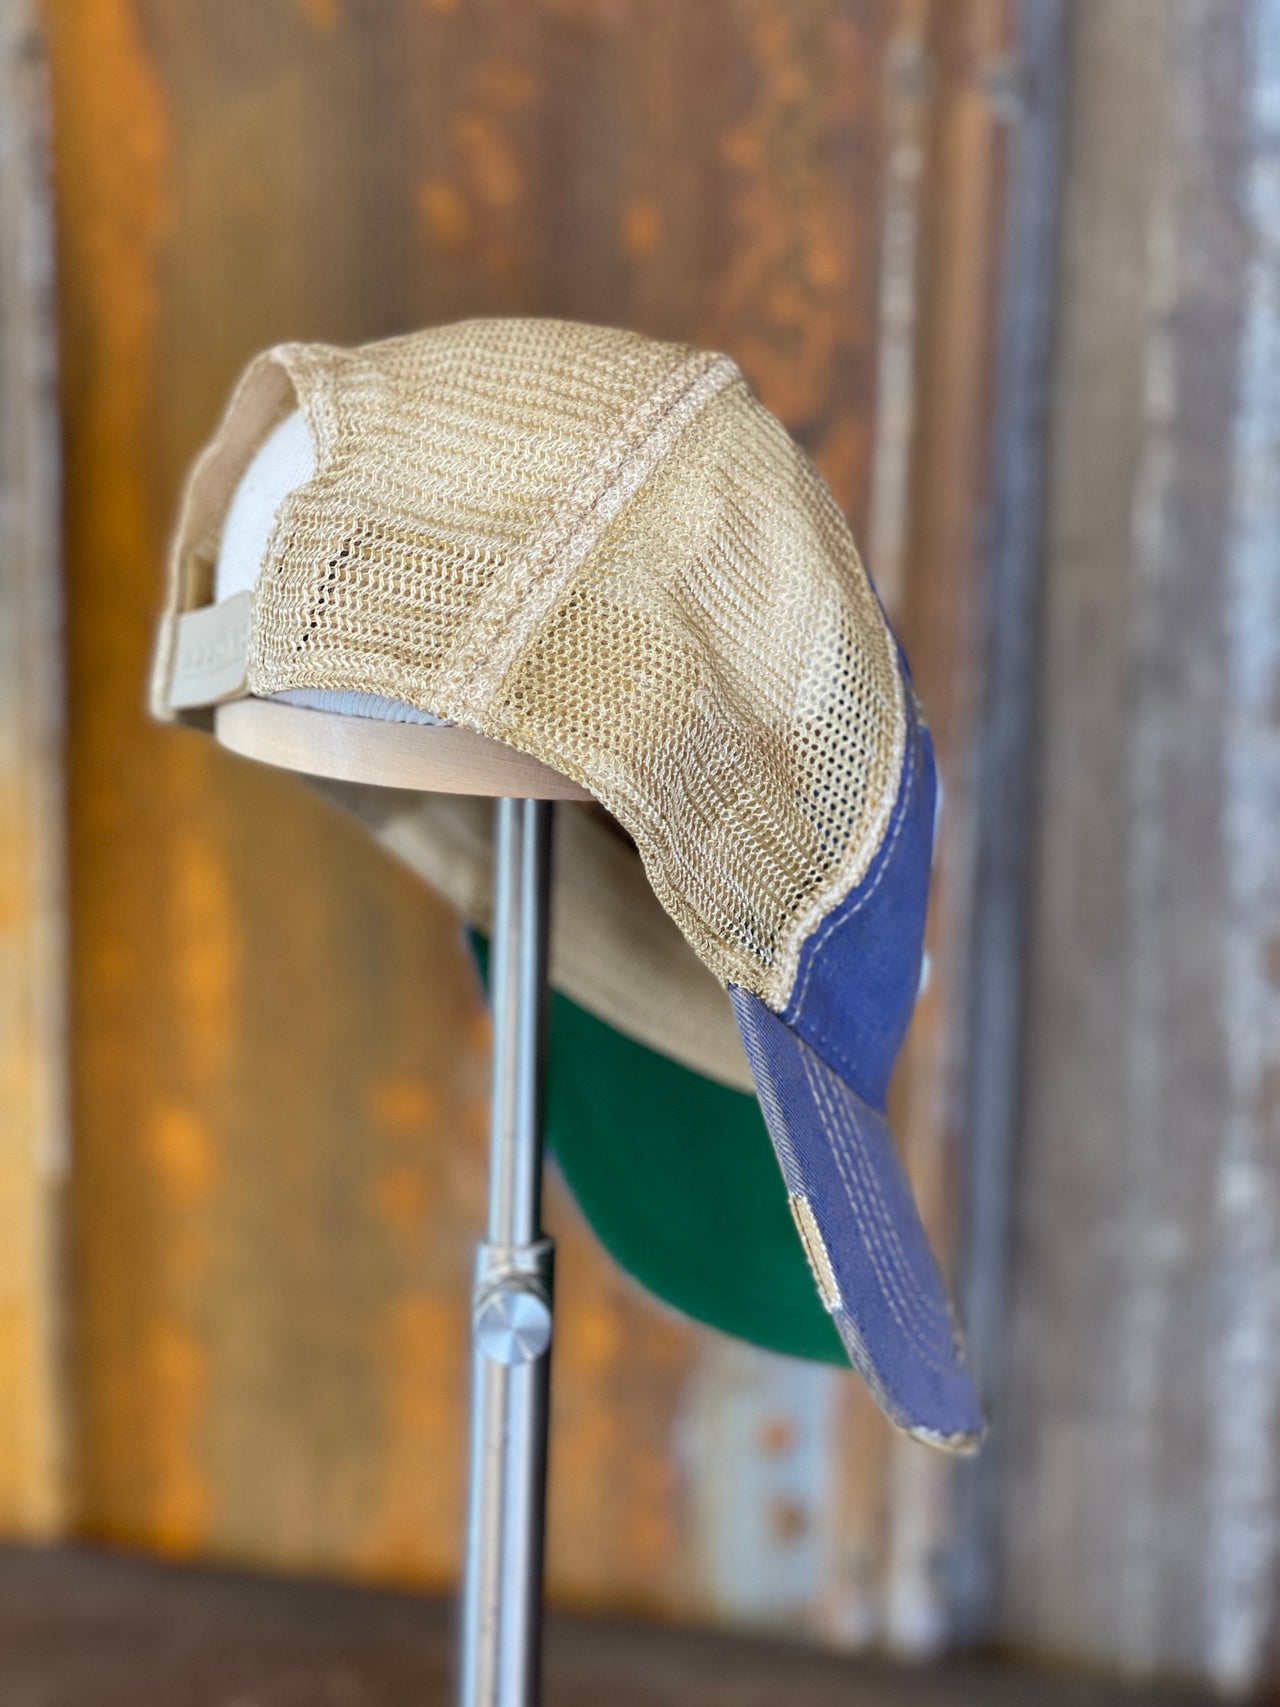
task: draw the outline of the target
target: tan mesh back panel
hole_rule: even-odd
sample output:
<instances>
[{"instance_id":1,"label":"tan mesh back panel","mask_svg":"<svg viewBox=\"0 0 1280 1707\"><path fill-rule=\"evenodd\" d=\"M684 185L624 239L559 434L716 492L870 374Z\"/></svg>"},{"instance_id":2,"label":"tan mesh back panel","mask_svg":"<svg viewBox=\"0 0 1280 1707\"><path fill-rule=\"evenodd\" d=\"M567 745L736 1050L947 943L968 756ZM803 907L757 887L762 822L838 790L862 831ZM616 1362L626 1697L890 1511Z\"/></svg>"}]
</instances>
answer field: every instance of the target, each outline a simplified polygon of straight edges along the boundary
<instances>
[{"instance_id":1,"label":"tan mesh back panel","mask_svg":"<svg viewBox=\"0 0 1280 1707\"><path fill-rule=\"evenodd\" d=\"M304 686L382 693L501 739L584 783L632 835L657 895L715 976L783 1006L803 940L863 870L883 835L900 771L905 725L902 684L888 633L841 514L809 460L753 396L729 359L605 329L548 321L477 321L353 350L286 345L258 363L287 371L317 443L317 475L282 505L256 598L249 689L262 696ZM261 425L292 402L272 378L252 371L196 479L175 561L175 602L182 607L208 597L188 559L193 544L210 549L198 491L224 491L251 455L236 413Z\"/></svg>"}]
</instances>

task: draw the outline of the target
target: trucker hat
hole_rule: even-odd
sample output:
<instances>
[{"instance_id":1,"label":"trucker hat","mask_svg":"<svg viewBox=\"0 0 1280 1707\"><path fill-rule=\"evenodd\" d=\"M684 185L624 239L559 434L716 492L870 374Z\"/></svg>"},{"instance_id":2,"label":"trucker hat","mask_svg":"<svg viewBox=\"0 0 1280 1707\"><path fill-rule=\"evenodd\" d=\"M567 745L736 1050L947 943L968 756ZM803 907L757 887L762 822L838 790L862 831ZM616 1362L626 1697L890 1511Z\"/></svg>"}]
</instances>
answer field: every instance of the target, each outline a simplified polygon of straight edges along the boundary
<instances>
[{"instance_id":1,"label":"trucker hat","mask_svg":"<svg viewBox=\"0 0 1280 1707\"><path fill-rule=\"evenodd\" d=\"M834 499L806 455L755 398L731 358L613 330L550 320L475 320L365 346L280 345L252 362L189 482L176 534L152 680L156 713L208 725L212 706L248 696L356 718L452 724L508 746L576 783L589 801L558 806L551 974L555 987L549 1117L558 1156L589 1217L623 1264L671 1303L764 1344L823 1358L839 1343L892 1422L931 1444L967 1450L983 1427L957 1324L886 1123L886 1087L918 989L937 793L931 742L906 667ZM473 799L331 785L476 926L487 923L488 808Z\"/></svg>"}]
</instances>

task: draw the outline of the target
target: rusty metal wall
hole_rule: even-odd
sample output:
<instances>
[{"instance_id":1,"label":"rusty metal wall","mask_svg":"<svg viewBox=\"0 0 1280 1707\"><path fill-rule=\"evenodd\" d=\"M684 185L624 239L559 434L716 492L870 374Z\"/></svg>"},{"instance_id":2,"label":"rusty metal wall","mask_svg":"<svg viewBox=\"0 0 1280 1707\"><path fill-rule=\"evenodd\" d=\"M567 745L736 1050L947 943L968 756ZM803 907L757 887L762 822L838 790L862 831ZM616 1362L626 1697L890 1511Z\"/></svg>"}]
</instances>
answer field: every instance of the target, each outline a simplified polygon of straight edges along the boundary
<instances>
[{"instance_id":1,"label":"rusty metal wall","mask_svg":"<svg viewBox=\"0 0 1280 1707\"><path fill-rule=\"evenodd\" d=\"M460 1528L466 1247L479 1220L487 1026L451 918L300 788L145 721L140 700L163 545L179 479L247 354L278 337L364 339L463 314L518 311L579 315L727 348L817 458L855 522L911 653L949 777L948 827L930 943L933 972L893 1097L910 1164L944 1249L954 1238L970 905L984 502L1012 28L1008 0L713 0L697 5L626 0L237 0L202 8L167 0L88 0L47 6L55 111L66 498L75 1169L69 1231L74 1523L80 1532L166 1551L438 1584L453 1580ZM611 1269L558 1192L551 1209L562 1252L550 1564L557 1599L929 1648L947 1631L951 1488L944 1465L893 1440L852 1378L755 1355L660 1312ZM307 875L282 892L276 865Z\"/></svg>"}]
</instances>

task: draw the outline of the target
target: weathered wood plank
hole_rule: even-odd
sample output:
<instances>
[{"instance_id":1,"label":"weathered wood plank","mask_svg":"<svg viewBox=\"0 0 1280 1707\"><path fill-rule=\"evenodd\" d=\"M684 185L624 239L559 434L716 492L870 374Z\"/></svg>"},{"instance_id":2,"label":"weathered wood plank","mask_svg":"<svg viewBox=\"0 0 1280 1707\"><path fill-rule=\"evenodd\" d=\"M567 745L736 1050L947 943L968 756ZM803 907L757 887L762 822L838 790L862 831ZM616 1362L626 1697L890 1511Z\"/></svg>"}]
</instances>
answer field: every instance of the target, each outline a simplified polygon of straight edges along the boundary
<instances>
[{"instance_id":1,"label":"weathered wood plank","mask_svg":"<svg viewBox=\"0 0 1280 1707\"><path fill-rule=\"evenodd\" d=\"M38 1535L56 1531L64 1511L64 1433L60 1373L61 1297L59 1239L66 1142L63 930L62 699L54 319L46 66L34 8L18 0L0 7L0 1533Z\"/></svg>"},{"instance_id":2,"label":"weathered wood plank","mask_svg":"<svg viewBox=\"0 0 1280 1707\"><path fill-rule=\"evenodd\" d=\"M1003 1633L1011 1640L1142 1672L1205 1671L1239 1689L1276 1663L1280 1468L1280 956L1280 695L1280 296L1277 289L1280 9L1270 0L1223 6L1204 0L1085 0L1073 9L1072 102L1050 499L1043 705L1043 816L1029 1008L1029 1077L1016 1230L1012 1369L999 1420L1009 1448L1003 1524Z\"/></svg>"}]
</instances>

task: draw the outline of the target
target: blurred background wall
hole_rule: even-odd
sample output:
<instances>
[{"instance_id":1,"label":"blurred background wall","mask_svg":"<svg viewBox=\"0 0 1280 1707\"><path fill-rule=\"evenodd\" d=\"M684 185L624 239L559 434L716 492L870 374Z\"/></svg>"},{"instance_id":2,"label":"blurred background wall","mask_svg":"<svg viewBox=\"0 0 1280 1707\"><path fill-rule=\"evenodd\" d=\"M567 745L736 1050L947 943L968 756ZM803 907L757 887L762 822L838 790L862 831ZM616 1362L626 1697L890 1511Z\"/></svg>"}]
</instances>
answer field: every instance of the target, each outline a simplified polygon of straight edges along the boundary
<instances>
[{"instance_id":1,"label":"blurred background wall","mask_svg":"<svg viewBox=\"0 0 1280 1707\"><path fill-rule=\"evenodd\" d=\"M0 1525L8 1534L92 1536L160 1552L443 1587L455 1580L461 1525L468 1253L482 1214L487 1023L452 915L298 785L146 721L141 700L165 538L182 475L249 354L283 337L359 341L470 313L541 313L600 320L726 349L816 458L846 509L912 661L948 781L928 983L893 1092L910 1170L959 1283L995 1426L984 1460L964 1471L892 1437L853 1378L753 1352L662 1312L607 1263L560 1188L548 1207L561 1252L549 1568L559 1602L921 1651L980 1640L1135 1672L1193 1672L1242 1686L1277 1670L1280 1077L1280 0L223 0L4 0L0 102L0 978Z\"/></svg>"}]
</instances>

